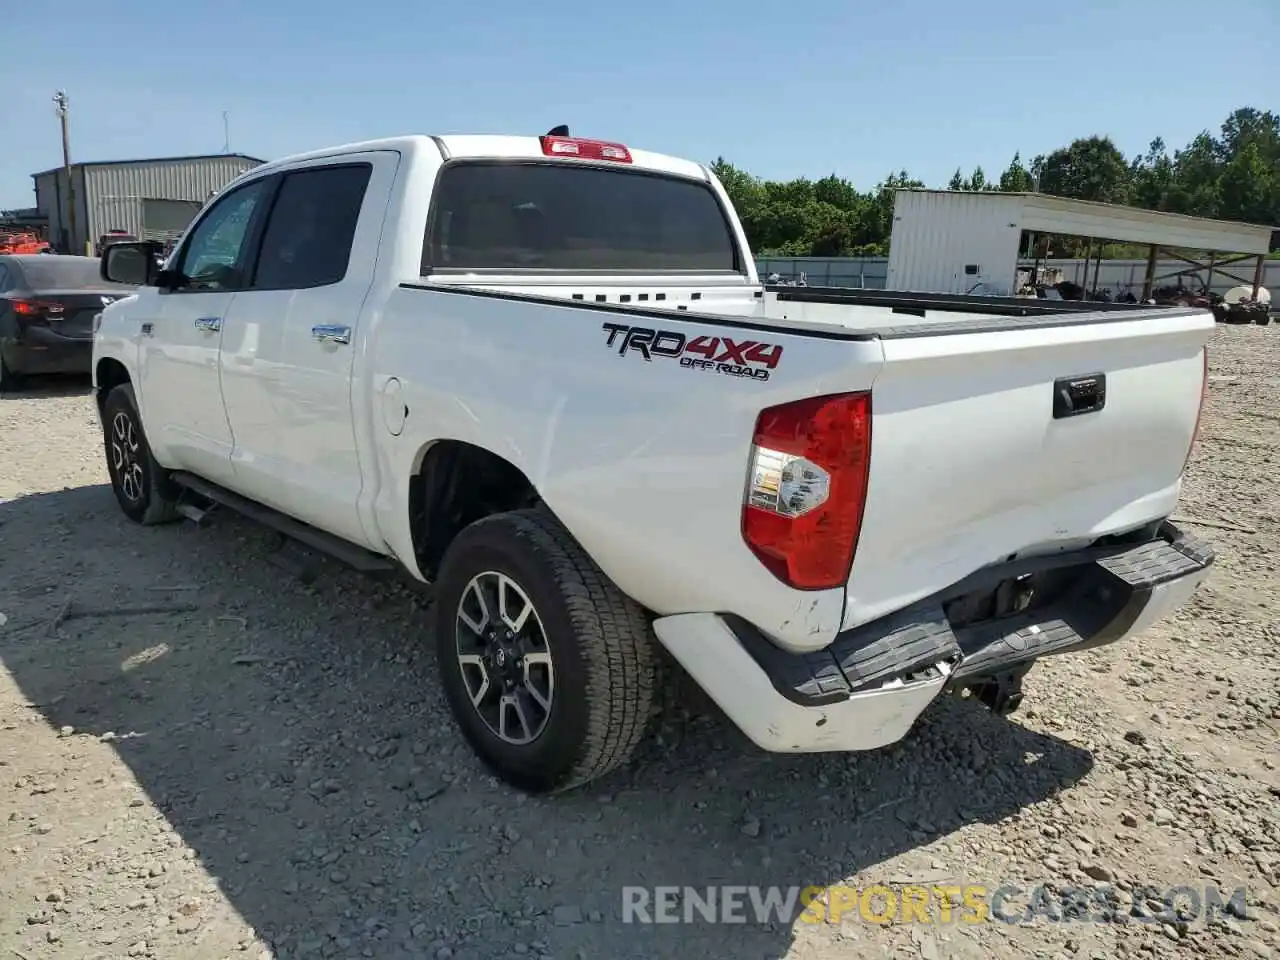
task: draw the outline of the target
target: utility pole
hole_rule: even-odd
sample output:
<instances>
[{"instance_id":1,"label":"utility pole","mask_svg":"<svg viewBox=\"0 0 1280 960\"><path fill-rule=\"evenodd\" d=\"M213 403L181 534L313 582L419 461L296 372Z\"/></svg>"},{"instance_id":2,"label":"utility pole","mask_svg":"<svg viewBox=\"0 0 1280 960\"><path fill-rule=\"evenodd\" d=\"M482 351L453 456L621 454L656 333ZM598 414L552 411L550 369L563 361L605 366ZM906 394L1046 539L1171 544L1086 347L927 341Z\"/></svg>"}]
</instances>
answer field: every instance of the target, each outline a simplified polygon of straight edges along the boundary
<instances>
[{"instance_id":1,"label":"utility pole","mask_svg":"<svg viewBox=\"0 0 1280 960\"><path fill-rule=\"evenodd\" d=\"M224 131L224 139L223 154L230 154L229 123L229 113L223 110L222 115Z\"/></svg>"},{"instance_id":2,"label":"utility pole","mask_svg":"<svg viewBox=\"0 0 1280 960\"><path fill-rule=\"evenodd\" d=\"M68 97L64 90L58 90L53 97L56 113L60 120L64 171L66 175L68 196L68 247L74 252L76 229L76 206L75 189L72 173L69 148Z\"/></svg>"}]
</instances>

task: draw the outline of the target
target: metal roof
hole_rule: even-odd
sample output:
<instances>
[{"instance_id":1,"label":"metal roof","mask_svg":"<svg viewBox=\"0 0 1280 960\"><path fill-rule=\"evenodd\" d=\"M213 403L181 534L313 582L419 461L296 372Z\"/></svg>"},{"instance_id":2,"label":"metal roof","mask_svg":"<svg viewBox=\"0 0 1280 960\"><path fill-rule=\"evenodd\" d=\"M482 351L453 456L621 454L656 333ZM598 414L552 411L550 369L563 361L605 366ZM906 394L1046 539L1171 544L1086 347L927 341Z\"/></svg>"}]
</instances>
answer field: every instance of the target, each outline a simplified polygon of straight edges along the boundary
<instances>
[{"instance_id":1,"label":"metal roof","mask_svg":"<svg viewBox=\"0 0 1280 960\"><path fill-rule=\"evenodd\" d=\"M1265 255L1271 252L1273 235L1277 227L1211 219L1091 201L1070 199L1032 192L956 191L929 189L902 189L897 192L969 198L1016 198L1019 202L1018 227L1027 231L1214 252Z\"/></svg>"},{"instance_id":2,"label":"metal roof","mask_svg":"<svg viewBox=\"0 0 1280 960\"><path fill-rule=\"evenodd\" d=\"M103 161L76 162L71 164L72 168L80 168L114 166L128 166L157 163L174 163L227 158L236 158L250 161L256 164L262 164L266 162L259 158L239 153L220 153L211 154L145 158ZM61 165L30 175L34 178L59 172L65 169Z\"/></svg>"}]
</instances>

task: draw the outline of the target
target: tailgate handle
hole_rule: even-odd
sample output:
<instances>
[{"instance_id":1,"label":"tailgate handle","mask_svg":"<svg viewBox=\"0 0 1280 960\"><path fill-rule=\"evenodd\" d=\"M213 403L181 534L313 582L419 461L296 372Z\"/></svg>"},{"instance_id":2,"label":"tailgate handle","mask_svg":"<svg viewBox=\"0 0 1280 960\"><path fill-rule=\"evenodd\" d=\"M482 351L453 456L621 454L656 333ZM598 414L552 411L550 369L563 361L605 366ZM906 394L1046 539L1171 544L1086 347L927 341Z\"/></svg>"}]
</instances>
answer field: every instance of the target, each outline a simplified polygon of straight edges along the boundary
<instances>
[{"instance_id":1,"label":"tailgate handle","mask_svg":"<svg viewBox=\"0 0 1280 960\"><path fill-rule=\"evenodd\" d=\"M1060 378L1054 382L1053 419L1059 419L1091 413L1104 409L1106 397L1106 376L1102 373L1088 375Z\"/></svg>"}]
</instances>

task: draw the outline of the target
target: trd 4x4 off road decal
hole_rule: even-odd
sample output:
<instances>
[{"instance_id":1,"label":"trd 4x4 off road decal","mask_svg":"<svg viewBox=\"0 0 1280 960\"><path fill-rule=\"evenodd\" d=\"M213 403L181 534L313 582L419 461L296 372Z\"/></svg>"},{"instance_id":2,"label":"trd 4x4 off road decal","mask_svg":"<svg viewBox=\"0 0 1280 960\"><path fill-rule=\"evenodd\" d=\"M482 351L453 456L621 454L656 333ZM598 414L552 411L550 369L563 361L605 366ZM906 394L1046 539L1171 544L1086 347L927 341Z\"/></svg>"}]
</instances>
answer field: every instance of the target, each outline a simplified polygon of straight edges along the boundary
<instances>
[{"instance_id":1,"label":"trd 4x4 off road decal","mask_svg":"<svg viewBox=\"0 0 1280 960\"><path fill-rule=\"evenodd\" d=\"M783 354L783 346L747 339L700 336L690 339L681 333L605 322L601 327L608 335L606 346L617 349L619 355L624 356L633 351L649 362L656 358L678 359L682 367L765 381L777 367Z\"/></svg>"}]
</instances>

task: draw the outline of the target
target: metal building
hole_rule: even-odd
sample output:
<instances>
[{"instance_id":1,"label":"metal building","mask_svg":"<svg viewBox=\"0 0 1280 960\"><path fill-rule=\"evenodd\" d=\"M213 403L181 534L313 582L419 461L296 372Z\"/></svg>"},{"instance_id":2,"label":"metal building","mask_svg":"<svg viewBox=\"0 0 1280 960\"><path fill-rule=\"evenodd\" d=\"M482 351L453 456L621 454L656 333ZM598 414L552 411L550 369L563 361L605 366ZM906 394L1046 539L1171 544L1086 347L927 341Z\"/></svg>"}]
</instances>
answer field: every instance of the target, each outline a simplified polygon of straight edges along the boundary
<instances>
[{"instance_id":1,"label":"metal building","mask_svg":"<svg viewBox=\"0 0 1280 960\"><path fill-rule=\"evenodd\" d=\"M89 254L101 236L116 229L140 238L167 240L181 233L211 196L244 171L265 162L239 153L134 160L78 163L71 166L71 187L69 192L66 172L62 166L33 175L38 210L48 218L48 237L60 251ZM74 195L75 213L71 217L69 199Z\"/></svg>"},{"instance_id":2,"label":"metal building","mask_svg":"<svg viewBox=\"0 0 1280 960\"><path fill-rule=\"evenodd\" d=\"M1274 227L1208 219L1034 193L975 192L907 189L897 191L885 287L890 290L1007 296L1014 293L1024 233L1147 245L1150 251L1142 299L1150 296L1159 251L1208 251L1212 257L1206 264L1189 258L1187 252L1178 256L1193 268L1208 269L1211 283L1215 272L1260 286L1264 279L1265 257L1276 244ZM1253 261L1250 277L1238 277L1225 267L1244 261Z\"/></svg>"}]
</instances>

